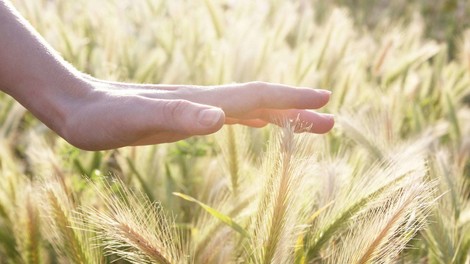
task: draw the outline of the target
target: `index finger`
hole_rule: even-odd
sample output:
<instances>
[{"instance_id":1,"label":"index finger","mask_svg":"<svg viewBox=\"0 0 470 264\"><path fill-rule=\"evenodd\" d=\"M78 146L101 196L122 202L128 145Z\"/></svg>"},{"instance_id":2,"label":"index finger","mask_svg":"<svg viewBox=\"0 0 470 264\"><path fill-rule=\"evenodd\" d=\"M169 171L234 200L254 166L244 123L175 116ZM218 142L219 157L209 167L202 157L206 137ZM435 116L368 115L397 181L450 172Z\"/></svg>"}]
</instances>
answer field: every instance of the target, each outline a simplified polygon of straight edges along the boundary
<instances>
[{"instance_id":1,"label":"index finger","mask_svg":"<svg viewBox=\"0 0 470 264\"><path fill-rule=\"evenodd\" d=\"M213 105L220 107L229 115L236 115L263 108L278 109L317 109L325 105L329 100L331 92L327 90L291 86L279 84L275 84L260 82L252 82L250 83L212 87L202 92L204 95L197 99L201 103Z\"/></svg>"}]
</instances>

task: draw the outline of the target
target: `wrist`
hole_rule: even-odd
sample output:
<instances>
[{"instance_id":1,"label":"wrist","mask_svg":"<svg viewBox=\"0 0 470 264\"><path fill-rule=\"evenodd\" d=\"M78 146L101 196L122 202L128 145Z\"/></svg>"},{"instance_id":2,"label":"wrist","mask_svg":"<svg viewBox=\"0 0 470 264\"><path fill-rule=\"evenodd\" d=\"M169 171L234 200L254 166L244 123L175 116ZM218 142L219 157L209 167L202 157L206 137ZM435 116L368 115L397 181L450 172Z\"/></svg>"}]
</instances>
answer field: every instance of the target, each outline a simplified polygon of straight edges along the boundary
<instances>
[{"instance_id":1,"label":"wrist","mask_svg":"<svg viewBox=\"0 0 470 264\"><path fill-rule=\"evenodd\" d=\"M80 106L82 100L92 89L90 84L79 75L70 70L62 74L45 74L38 78L28 78L22 82L9 93L12 96L33 114L37 118L47 126L58 134L63 137L67 134L67 121Z\"/></svg>"}]
</instances>

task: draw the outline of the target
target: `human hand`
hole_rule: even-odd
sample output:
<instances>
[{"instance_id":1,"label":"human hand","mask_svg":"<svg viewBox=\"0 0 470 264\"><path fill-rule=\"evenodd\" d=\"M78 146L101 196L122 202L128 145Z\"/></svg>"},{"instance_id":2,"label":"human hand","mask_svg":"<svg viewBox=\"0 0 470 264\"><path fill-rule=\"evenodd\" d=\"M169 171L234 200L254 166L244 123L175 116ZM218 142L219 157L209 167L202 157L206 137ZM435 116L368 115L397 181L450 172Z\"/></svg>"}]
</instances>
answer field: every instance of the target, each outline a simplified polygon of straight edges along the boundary
<instances>
[{"instance_id":1,"label":"human hand","mask_svg":"<svg viewBox=\"0 0 470 264\"><path fill-rule=\"evenodd\" d=\"M142 85L103 81L84 75L65 62L25 20L7 3L0 0L0 35L5 36L0 43L0 89L13 97L45 124L73 145L86 150L99 150L115 148L131 145L140 145L172 142L196 135L204 135L216 132L225 124L242 124L259 128L269 123L282 124L286 119L298 121L302 126L297 128L300 132L306 129L315 133L325 133L333 127L334 121L332 116L313 112L309 110L319 108L328 102L330 95L327 91L258 82L209 87L180 85Z\"/></svg>"},{"instance_id":2,"label":"human hand","mask_svg":"<svg viewBox=\"0 0 470 264\"><path fill-rule=\"evenodd\" d=\"M88 77L82 84L89 91L83 96L72 98L74 102L63 102L66 109L66 122L60 134L72 144L82 149L93 150L111 149L129 145L143 145L173 142L193 136L210 134L216 132L225 124L241 124L254 127L262 127L269 123L282 124L286 119L293 120L298 119L304 126L298 130L309 128L307 132L326 133L334 126L334 119L332 115L316 113L310 110L320 108L328 102L330 95L329 91L306 88L299 88L285 85L257 82L218 86L142 85L103 81Z\"/></svg>"}]
</instances>

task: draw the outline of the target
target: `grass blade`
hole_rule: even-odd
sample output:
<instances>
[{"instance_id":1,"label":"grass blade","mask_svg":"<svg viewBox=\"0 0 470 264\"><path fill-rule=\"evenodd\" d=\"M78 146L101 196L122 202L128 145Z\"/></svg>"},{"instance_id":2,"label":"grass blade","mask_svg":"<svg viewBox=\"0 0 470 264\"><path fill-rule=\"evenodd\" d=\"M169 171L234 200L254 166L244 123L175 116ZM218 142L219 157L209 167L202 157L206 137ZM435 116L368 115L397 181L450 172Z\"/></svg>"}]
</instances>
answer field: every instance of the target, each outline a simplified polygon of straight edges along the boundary
<instances>
[{"instance_id":1,"label":"grass blade","mask_svg":"<svg viewBox=\"0 0 470 264\"><path fill-rule=\"evenodd\" d=\"M237 223L230 217L205 204L190 196L180 193L174 192L173 194L183 199L197 204L203 208L204 210L224 223L240 234L245 237L249 237L249 235L247 231Z\"/></svg>"}]
</instances>

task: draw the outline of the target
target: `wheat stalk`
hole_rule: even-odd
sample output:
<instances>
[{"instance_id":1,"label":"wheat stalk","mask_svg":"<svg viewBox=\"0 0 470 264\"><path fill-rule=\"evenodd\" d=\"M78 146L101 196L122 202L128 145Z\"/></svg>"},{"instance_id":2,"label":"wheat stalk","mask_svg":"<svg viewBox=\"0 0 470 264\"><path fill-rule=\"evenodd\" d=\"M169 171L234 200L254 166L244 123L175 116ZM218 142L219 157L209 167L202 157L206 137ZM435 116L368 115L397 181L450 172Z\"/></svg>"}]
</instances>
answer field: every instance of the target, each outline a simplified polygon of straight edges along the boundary
<instances>
[{"instance_id":1,"label":"wheat stalk","mask_svg":"<svg viewBox=\"0 0 470 264\"><path fill-rule=\"evenodd\" d=\"M107 211L100 211L94 208L86 208L85 213L92 226L92 231L96 233L107 254L113 253L134 263L183 263L184 259L179 242L179 236L174 230L171 218L164 213L161 207L157 204L152 204L147 198L124 187L121 182L115 182L113 189L117 188L119 192L115 193L109 185L103 189L99 189L97 185L94 186L104 201Z\"/></svg>"}]
</instances>

